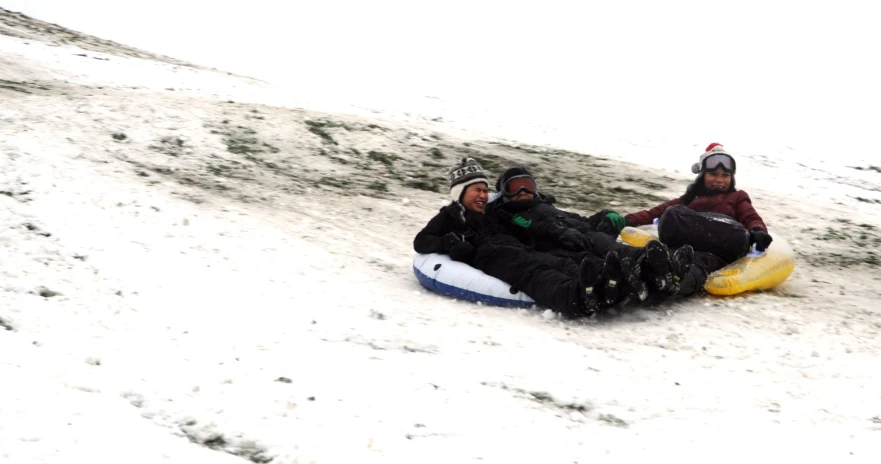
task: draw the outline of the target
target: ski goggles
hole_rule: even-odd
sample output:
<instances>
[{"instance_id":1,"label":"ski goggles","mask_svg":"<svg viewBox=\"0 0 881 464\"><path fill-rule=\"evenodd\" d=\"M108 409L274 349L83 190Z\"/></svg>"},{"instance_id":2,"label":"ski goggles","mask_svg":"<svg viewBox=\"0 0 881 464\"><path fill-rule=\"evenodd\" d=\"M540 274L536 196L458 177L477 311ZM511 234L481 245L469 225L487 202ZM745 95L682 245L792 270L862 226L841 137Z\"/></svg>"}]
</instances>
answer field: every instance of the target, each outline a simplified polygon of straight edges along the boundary
<instances>
[{"instance_id":1,"label":"ski goggles","mask_svg":"<svg viewBox=\"0 0 881 464\"><path fill-rule=\"evenodd\" d=\"M720 167L727 172L734 172L736 169L736 164L733 158L726 154L714 154L706 158L703 163L703 172L713 171Z\"/></svg>"},{"instance_id":2,"label":"ski goggles","mask_svg":"<svg viewBox=\"0 0 881 464\"><path fill-rule=\"evenodd\" d=\"M516 195L522 191L526 191L532 194L537 194L537 184L534 178L528 175L521 175L509 178L502 187L502 194L507 197L511 197Z\"/></svg>"}]
</instances>

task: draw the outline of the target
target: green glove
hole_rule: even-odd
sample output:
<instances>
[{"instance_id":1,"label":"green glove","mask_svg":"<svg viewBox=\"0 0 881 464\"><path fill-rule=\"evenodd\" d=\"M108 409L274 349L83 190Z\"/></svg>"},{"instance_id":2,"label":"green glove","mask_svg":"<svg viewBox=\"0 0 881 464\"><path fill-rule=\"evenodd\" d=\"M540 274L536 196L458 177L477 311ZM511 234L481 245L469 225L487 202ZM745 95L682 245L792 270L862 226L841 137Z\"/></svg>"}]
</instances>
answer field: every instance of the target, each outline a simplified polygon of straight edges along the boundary
<instances>
[{"instance_id":1,"label":"green glove","mask_svg":"<svg viewBox=\"0 0 881 464\"><path fill-rule=\"evenodd\" d=\"M603 222L608 221L614 229L616 233L620 233L621 230L626 226L626 222L625 218L616 212L610 211L605 214L604 217Z\"/></svg>"},{"instance_id":2,"label":"green glove","mask_svg":"<svg viewBox=\"0 0 881 464\"><path fill-rule=\"evenodd\" d=\"M531 226L532 222L531 220L528 220L522 216L518 215L517 215L512 218L512 223L516 225L525 229L527 229Z\"/></svg>"}]
</instances>

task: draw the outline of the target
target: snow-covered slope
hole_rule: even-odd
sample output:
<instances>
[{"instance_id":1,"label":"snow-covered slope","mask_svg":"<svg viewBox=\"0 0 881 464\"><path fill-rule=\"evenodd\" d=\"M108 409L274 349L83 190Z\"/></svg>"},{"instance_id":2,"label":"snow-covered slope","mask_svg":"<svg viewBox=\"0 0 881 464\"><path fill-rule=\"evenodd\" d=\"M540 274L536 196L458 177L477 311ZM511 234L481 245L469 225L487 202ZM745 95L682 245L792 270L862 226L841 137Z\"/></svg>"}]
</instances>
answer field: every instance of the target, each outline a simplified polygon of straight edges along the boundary
<instances>
[{"instance_id":1,"label":"snow-covered slope","mask_svg":"<svg viewBox=\"0 0 881 464\"><path fill-rule=\"evenodd\" d=\"M423 292L411 273L412 237L446 200L443 170L459 157L476 156L493 175L510 163L527 163L567 208L588 213L609 206L625 213L680 193L691 177L552 146L525 145L424 115L352 109L348 114L309 110L267 83L150 56L116 52L113 44L52 43L56 33L21 26L31 34L0 35L0 327L0 461L5 462L321 462L559 462L736 459L876 462L881 456L881 396L878 246L881 241L878 166L857 166L846 178L808 168L793 173L787 160L765 161L762 176L792 176L810 192L738 176L774 234L786 237L797 249L799 264L790 280L773 292L732 298L697 298L586 322L565 322L539 310L515 311L457 302ZM748 154L739 164L763 163L761 154ZM0 9L0 19L8 26L11 14Z\"/></svg>"}]
</instances>

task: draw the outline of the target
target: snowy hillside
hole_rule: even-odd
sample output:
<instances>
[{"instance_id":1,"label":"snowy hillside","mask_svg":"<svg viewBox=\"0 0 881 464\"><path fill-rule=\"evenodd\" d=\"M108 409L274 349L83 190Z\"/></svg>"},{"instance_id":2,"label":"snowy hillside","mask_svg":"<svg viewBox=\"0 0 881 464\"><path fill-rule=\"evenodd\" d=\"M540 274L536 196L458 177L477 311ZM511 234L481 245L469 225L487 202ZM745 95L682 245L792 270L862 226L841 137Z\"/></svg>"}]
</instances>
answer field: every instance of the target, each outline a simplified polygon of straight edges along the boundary
<instances>
[{"instance_id":1,"label":"snowy hillside","mask_svg":"<svg viewBox=\"0 0 881 464\"><path fill-rule=\"evenodd\" d=\"M386 462L632 462L661 459L695 462L720 459L874 462L881 460L881 329L881 164L822 168L750 152L738 157L738 186L748 191L771 231L792 243L799 263L790 280L772 292L727 298L701 297L588 321L564 322L539 309L518 311L454 301L423 291L412 274L412 238L448 199L444 170L461 156L475 156L493 176L509 164L526 163L566 208L588 214L606 207L629 213L681 193L692 175L653 168L639 155L574 152L560 144L538 146L449 122L442 114L418 114L364 107L336 113L264 82L180 62L66 30L0 9L0 371L0 463L200 462L345 463Z\"/></svg>"}]
</instances>

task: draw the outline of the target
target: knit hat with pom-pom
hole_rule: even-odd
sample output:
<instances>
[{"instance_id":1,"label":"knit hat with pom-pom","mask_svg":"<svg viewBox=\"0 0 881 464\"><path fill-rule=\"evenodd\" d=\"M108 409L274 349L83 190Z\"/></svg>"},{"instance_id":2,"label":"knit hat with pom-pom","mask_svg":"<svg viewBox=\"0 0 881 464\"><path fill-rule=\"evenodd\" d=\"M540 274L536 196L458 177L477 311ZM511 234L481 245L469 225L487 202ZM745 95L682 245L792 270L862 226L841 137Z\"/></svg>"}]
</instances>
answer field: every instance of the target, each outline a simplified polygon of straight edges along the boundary
<instances>
[{"instance_id":1,"label":"knit hat with pom-pom","mask_svg":"<svg viewBox=\"0 0 881 464\"><path fill-rule=\"evenodd\" d=\"M706 166L706 161L710 156L719 155L727 156L730 160L730 169L725 169L732 173L736 171L736 164L733 157L728 153L720 143L711 143L706 149L704 153L700 156L699 161L692 166L692 172L696 174L708 170L708 166ZM715 169L717 166L710 166L709 170Z\"/></svg>"},{"instance_id":2,"label":"knit hat with pom-pom","mask_svg":"<svg viewBox=\"0 0 881 464\"><path fill-rule=\"evenodd\" d=\"M462 194L467 187L472 184L482 182L488 186L489 182L487 176L478 162L472 158L463 158L459 163L449 169L450 194L453 201L461 201Z\"/></svg>"}]
</instances>

